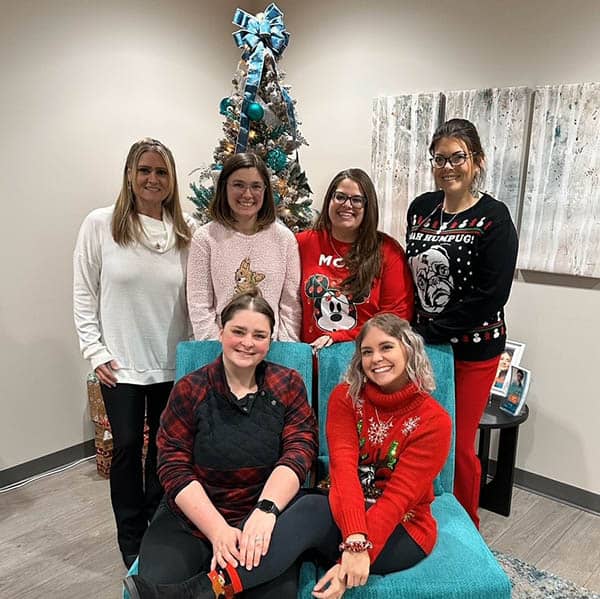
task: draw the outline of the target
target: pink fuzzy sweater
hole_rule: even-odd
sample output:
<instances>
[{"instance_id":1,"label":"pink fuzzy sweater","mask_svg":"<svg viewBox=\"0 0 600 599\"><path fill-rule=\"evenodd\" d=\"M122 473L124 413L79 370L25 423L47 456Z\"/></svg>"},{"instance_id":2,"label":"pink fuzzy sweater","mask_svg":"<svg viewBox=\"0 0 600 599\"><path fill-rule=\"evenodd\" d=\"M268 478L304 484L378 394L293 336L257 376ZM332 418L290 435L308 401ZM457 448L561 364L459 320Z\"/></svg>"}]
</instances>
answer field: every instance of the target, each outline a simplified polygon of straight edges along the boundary
<instances>
[{"instance_id":1,"label":"pink fuzzy sweater","mask_svg":"<svg viewBox=\"0 0 600 599\"><path fill-rule=\"evenodd\" d=\"M196 231L191 242L188 265L187 288L187 300L195 339L217 339L219 330L218 316L234 294L241 292L255 285L274 310L276 319L273 340L298 341L302 314L299 296L300 272L300 262L297 243L292 232L278 221L258 233L247 235L226 227L216 222L210 222Z\"/></svg>"}]
</instances>

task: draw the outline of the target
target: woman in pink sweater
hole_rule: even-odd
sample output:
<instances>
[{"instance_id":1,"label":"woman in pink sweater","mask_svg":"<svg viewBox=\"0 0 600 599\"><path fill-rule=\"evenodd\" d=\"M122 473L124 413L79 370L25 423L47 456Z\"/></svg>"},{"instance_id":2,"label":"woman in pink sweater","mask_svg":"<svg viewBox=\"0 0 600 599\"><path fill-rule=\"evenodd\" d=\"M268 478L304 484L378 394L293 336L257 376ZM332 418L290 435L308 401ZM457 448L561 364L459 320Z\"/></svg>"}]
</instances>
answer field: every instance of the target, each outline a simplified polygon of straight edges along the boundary
<instances>
[{"instance_id":1,"label":"woman in pink sweater","mask_svg":"<svg viewBox=\"0 0 600 599\"><path fill-rule=\"evenodd\" d=\"M191 242L188 265L187 296L190 317L195 339L217 339L219 331L217 316L234 295L257 288L274 311L276 320L272 340L299 341L301 310L299 295L300 265L297 243L291 231L276 219L276 211L268 171L263 161L255 154L243 153L232 156L225 164L218 179L215 195L208 208L212 221L197 230Z\"/></svg>"}]
</instances>

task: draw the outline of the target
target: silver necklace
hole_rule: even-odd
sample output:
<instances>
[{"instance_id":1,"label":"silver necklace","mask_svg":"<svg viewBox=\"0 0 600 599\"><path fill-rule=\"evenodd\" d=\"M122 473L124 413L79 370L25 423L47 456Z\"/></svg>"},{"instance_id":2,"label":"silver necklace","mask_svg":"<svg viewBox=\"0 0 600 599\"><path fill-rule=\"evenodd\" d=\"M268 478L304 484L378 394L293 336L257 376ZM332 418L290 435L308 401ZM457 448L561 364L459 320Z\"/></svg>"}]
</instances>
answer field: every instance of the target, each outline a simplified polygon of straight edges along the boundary
<instances>
[{"instance_id":1,"label":"silver necklace","mask_svg":"<svg viewBox=\"0 0 600 599\"><path fill-rule=\"evenodd\" d=\"M371 417L369 419L369 424L367 433L368 435L369 441L375 445L382 445L389 433L389 432L393 427L393 414L385 423L380 420L377 408L375 408L375 418Z\"/></svg>"},{"instance_id":2,"label":"silver necklace","mask_svg":"<svg viewBox=\"0 0 600 599\"><path fill-rule=\"evenodd\" d=\"M344 261L344 258L338 250L334 243L333 233L329 235L330 244L335 253L340 260Z\"/></svg>"}]
</instances>

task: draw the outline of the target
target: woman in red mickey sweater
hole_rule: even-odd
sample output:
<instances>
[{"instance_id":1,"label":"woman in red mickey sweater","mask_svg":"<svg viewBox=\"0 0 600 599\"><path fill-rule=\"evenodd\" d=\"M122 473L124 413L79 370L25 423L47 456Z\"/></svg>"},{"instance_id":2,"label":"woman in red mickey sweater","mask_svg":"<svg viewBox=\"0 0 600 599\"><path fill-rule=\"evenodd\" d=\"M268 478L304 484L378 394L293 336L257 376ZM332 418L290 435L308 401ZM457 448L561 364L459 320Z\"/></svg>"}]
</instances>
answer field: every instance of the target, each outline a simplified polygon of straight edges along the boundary
<instances>
[{"instance_id":1,"label":"woman in red mickey sweater","mask_svg":"<svg viewBox=\"0 0 600 599\"><path fill-rule=\"evenodd\" d=\"M378 229L378 206L376 190L368 174L361 169L351 168L339 172L330 183L326 193L322 210L313 228L297 235L301 264L301 277L302 322L301 341L311 344L315 351L334 343L354 340L363 324L371 317L383 312L391 312L410 321L413 315L414 298L413 282L404 251L398 242Z\"/></svg>"}]
</instances>

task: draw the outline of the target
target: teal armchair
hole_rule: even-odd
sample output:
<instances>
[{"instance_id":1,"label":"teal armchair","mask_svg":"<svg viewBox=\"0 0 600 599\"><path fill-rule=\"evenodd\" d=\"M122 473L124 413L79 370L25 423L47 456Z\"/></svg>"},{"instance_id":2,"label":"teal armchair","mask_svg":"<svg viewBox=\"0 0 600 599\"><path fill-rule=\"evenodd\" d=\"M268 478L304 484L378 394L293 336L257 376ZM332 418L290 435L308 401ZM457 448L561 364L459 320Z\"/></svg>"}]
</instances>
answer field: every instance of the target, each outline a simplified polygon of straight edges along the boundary
<instances>
[{"instance_id":1,"label":"teal armchair","mask_svg":"<svg viewBox=\"0 0 600 599\"><path fill-rule=\"evenodd\" d=\"M438 524L438 538L435 548L429 556L412 568L383 576L371 575L366 586L348 590L344 596L350 599L395 599L399 598L422 599L511 599L511 583L497 562L469 517L453 495L454 463L454 445L452 444L448 460L434 483L435 499L431 509ZM318 365L318 411L320 442L318 465L318 476L323 476L328 470L328 454L324 426L327 410L327 401L332 390L341 380L354 350L354 344L349 342L334 345L319 352ZM434 372L437 388L432 394L446 410L454 420L454 370L451 346L426 346ZM325 572L311 564L304 564L301 573L300 599L309 599L315 583Z\"/></svg>"}]
</instances>

